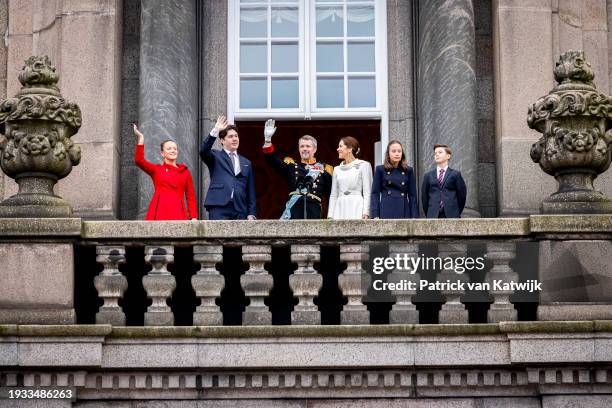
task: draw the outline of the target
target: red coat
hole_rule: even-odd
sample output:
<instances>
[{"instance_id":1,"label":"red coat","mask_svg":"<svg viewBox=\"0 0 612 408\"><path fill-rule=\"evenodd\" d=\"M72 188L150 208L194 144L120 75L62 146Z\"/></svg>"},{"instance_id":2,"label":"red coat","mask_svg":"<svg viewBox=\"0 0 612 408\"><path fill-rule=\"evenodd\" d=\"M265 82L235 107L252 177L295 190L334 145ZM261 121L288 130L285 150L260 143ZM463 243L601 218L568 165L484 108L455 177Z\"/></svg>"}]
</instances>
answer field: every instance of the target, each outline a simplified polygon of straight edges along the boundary
<instances>
[{"instance_id":1,"label":"red coat","mask_svg":"<svg viewBox=\"0 0 612 408\"><path fill-rule=\"evenodd\" d=\"M187 220L198 217L196 201L191 174L186 166L178 163L177 167L166 164L153 164L144 159L144 145L136 145L135 162L137 166L151 176L155 189L145 220ZM187 197L188 213L185 207L185 196Z\"/></svg>"}]
</instances>

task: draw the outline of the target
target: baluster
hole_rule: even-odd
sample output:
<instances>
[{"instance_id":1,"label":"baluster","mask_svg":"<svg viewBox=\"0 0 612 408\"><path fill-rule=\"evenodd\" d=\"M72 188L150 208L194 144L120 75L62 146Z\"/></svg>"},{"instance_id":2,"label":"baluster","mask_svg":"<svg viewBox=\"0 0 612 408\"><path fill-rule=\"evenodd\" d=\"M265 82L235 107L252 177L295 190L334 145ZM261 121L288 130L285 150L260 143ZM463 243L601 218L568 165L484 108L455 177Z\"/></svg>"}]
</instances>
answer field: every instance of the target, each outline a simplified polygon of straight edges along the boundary
<instances>
[{"instance_id":1,"label":"baluster","mask_svg":"<svg viewBox=\"0 0 612 408\"><path fill-rule=\"evenodd\" d=\"M439 324L450 323L469 323L468 312L465 307L460 298L466 291L458 288L458 290L445 290L440 292L446 297L446 303L443 304L439 314ZM470 281L466 273L458 273L451 269L444 269L444 260L447 258L465 257L467 253L467 244L452 243L450 244L439 244L439 252L438 256L442 259L443 265L443 269L438 276L438 281L444 283L448 280L452 282L460 282L464 284Z\"/></svg>"},{"instance_id":2,"label":"baluster","mask_svg":"<svg viewBox=\"0 0 612 408\"><path fill-rule=\"evenodd\" d=\"M271 325L272 321L272 315L268 307L264 304L264 299L269 296L270 291L273 286L273 278L264 268L264 264L271 261L271 245L244 245L242 248L242 256L243 262L249 263L249 268L244 275L241 276L240 281L246 297L251 301L243 313L242 325Z\"/></svg>"},{"instance_id":3,"label":"baluster","mask_svg":"<svg viewBox=\"0 0 612 408\"><path fill-rule=\"evenodd\" d=\"M289 284L296 298L298 298L298 303L291 314L291 322L295 325L317 325L321 323L321 314L317 307L313 301L318 294L323 282L322 275L318 273L313 267L314 263L320 260L320 245L291 245L291 261L298 264L298 268L289 278Z\"/></svg>"},{"instance_id":4,"label":"baluster","mask_svg":"<svg viewBox=\"0 0 612 408\"><path fill-rule=\"evenodd\" d=\"M392 306L389 317L390 324L406 324L419 323L419 313L412 301L417 289L411 290L406 287L406 289L392 291L396 298L396 303ZM408 260L408 265L404 265L402 260L402 269L395 268L388 276L388 282L396 283L405 282L414 282L415 288L419 285L420 275L412 270L412 264ZM405 254L409 258L417 258L419 255L419 249L418 244L389 244L389 257L394 258L398 255L403 259ZM408 266L408 268L403 267Z\"/></svg>"},{"instance_id":5,"label":"baluster","mask_svg":"<svg viewBox=\"0 0 612 408\"><path fill-rule=\"evenodd\" d=\"M96 324L109 324L117 326L125 326L126 322L126 316L118 302L123 296L128 286L126 277L119 271L118 265L125 262L125 250L124 246L97 245L96 249L96 261L105 267L94 279L94 285L98 293L98 296L103 299L104 303L96 314Z\"/></svg>"},{"instance_id":6,"label":"baluster","mask_svg":"<svg viewBox=\"0 0 612 408\"><path fill-rule=\"evenodd\" d=\"M343 295L347 297L348 301L341 312L341 324L369 324L369 312L361 300L366 294L369 284L370 278L362 268L362 262L367 260L369 256L369 245L346 244L340 246L340 260L347 263L347 268L338 278L338 283Z\"/></svg>"},{"instance_id":7,"label":"baluster","mask_svg":"<svg viewBox=\"0 0 612 408\"><path fill-rule=\"evenodd\" d=\"M194 261L200 264L201 268L191 279L192 286L197 297L201 299L201 303L196 309L193 315L193 325L223 325L223 317L219 307L215 302L220 295L225 285L225 278L216 270L216 263L222 262L223 256L223 247L220 245L195 245L193 250L194 252Z\"/></svg>"},{"instance_id":8,"label":"baluster","mask_svg":"<svg viewBox=\"0 0 612 408\"><path fill-rule=\"evenodd\" d=\"M145 326L170 326L174 325L174 317L171 309L167 303L167 299L171 297L176 287L176 282L175 278L167 269L167 265L174 261L174 248L171 246L145 246L145 261L152 265L152 269L147 275L143 277L143 285L147 295L152 301L145 314L144 321Z\"/></svg>"},{"instance_id":9,"label":"baluster","mask_svg":"<svg viewBox=\"0 0 612 408\"><path fill-rule=\"evenodd\" d=\"M487 315L488 322L512 321L517 321L517 311L514 307L509 298L515 292L512 290L494 290L493 281L498 280L505 283L518 281L518 275L509 265L510 261L514 259L516 251L516 244L513 242L489 242L487 245L487 258L493 262L493 266L486 276L486 280L490 285L491 289L489 292L493 297L494 301L491 305Z\"/></svg>"}]
</instances>

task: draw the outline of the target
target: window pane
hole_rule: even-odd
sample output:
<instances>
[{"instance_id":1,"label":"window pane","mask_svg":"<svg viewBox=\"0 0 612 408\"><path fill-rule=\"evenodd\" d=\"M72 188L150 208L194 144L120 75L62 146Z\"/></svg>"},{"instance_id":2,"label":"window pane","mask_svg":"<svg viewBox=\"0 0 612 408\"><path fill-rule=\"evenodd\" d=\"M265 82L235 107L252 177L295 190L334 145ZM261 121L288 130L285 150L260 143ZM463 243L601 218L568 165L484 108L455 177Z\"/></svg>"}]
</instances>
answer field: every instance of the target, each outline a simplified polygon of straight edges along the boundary
<instances>
[{"instance_id":1,"label":"window pane","mask_svg":"<svg viewBox=\"0 0 612 408\"><path fill-rule=\"evenodd\" d=\"M347 34L349 37L356 36L375 36L374 16L374 7L367 6L363 7L347 7Z\"/></svg>"},{"instance_id":2,"label":"window pane","mask_svg":"<svg viewBox=\"0 0 612 408\"><path fill-rule=\"evenodd\" d=\"M344 72L343 53L343 43L317 43L316 50L316 62L317 72Z\"/></svg>"},{"instance_id":3,"label":"window pane","mask_svg":"<svg viewBox=\"0 0 612 408\"><path fill-rule=\"evenodd\" d=\"M317 108L344 108L344 82L343 78L317 78Z\"/></svg>"},{"instance_id":4,"label":"window pane","mask_svg":"<svg viewBox=\"0 0 612 408\"><path fill-rule=\"evenodd\" d=\"M348 72L375 72L375 48L374 43L348 43Z\"/></svg>"},{"instance_id":5,"label":"window pane","mask_svg":"<svg viewBox=\"0 0 612 408\"><path fill-rule=\"evenodd\" d=\"M348 83L348 96L349 100L348 103L349 107L376 107L375 78L349 78Z\"/></svg>"},{"instance_id":6,"label":"window pane","mask_svg":"<svg viewBox=\"0 0 612 408\"><path fill-rule=\"evenodd\" d=\"M267 48L266 44L241 44L240 49L240 73L267 73Z\"/></svg>"},{"instance_id":7,"label":"window pane","mask_svg":"<svg viewBox=\"0 0 612 408\"><path fill-rule=\"evenodd\" d=\"M272 72L279 73L287 73L298 72L298 44L272 44Z\"/></svg>"},{"instance_id":8,"label":"window pane","mask_svg":"<svg viewBox=\"0 0 612 408\"><path fill-rule=\"evenodd\" d=\"M240 108L267 108L267 79L240 79Z\"/></svg>"},{"instance_id":9,"label":"window pane","mask_svg":"<svg viewBox=\"0 0 612 408\"><path fill-rule=\"evenodd\" d=\"M298 99L299 95L298 88L298 79L272 79L272 108L298 108Z\"/></svg>"},{"instance_id":10,"label":"window pane","mask_svg":"<svg viewBox=\"0 0 612 408\"><path fill-rule=\"evenodd\" d=\"M298 37L298 8L273 8L271 12L271 25L272 37Z\"/></svg>"},{"instance_id":11,"label":"window pane","mask_svg":"<svg viewBox=\"0 0 612 408\"><path fill-rule=\"evenodd\" d=\"M341 7L317 7L316 12L316 29L318 37L343 37L343 11Z\"/></svg>"},{"instance_id":12,"label":"window pane","mask_svg":"<svg viewBox=\"0 0 612 408\"><path fill-rule=\"evenodd\" d=\"M240 14L240 37L244 38L263 37L267 37L267 8L242 8Z\"/></svg>"}]
</instances>

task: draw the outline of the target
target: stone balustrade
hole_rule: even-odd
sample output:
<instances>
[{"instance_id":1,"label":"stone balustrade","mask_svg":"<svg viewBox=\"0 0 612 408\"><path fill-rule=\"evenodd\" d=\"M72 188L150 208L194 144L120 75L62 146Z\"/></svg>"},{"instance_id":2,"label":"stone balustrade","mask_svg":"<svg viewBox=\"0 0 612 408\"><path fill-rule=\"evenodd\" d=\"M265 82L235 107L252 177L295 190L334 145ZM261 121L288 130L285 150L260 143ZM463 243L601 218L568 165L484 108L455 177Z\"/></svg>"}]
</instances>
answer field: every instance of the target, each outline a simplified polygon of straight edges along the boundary
<instances>
[{"instance_id":1,"label":"stone balustrade","mask_svg":"<svg viewBox=\"0 0 612 408\"><path fill-rule=\"evenodd\" d=\"M524 282L534 279L544 283L540 298L541 317L567 314L577 320L612 318L612 300L603 295L562 298L555 286L555 265L546 265L552 251L574 250L574 262L589 262L594 256L579 249L595 245L602 264L612 263L612 217L604 215L583 216L532 216L528 218L491 219L312 221L208 221L186 222L88 221L76 219L0 219L0 249L5 261L0 310L0 322L28 324L104 323L116 326L229 325L260 325L281 324L304 325L338 324L342 325L493 322L536 319L535 308L539 293L526 295L511 288L489 286L488 290L465 289L465 283ZM380 275L373 273L374 258L393 258L404 255L409 258L428 257L455 260L468 257L484 259L486 267L479 273L462 273L447 266L417 271L393 266ZM372 290L376 279L389 283L463 281L464 287L439 289L399 287L380 292ZM607 272L590 269L592 277Z\"/></svg>"}]
</instances>

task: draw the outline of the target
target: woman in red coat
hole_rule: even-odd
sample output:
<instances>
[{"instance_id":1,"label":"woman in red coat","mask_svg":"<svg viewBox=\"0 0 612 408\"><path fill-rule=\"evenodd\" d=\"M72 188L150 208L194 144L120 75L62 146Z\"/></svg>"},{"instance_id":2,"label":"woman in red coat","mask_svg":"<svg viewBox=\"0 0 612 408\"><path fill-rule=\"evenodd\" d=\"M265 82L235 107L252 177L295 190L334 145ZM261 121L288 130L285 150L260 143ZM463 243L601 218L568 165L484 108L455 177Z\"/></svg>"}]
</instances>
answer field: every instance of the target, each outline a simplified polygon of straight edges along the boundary
<instances>
[{"instance_id":1,"label":"woman in red coat","mask_svg":"<svg viewBox=\"0 0 612 408\"><path fill-rule=\"evenodd\" d=\"M161 155L163 159L163 164L154 164L147 161L144 157L144 136L134 123L134 132L137 138L135 157L135 162L137 166L151 176L155 187L155 191L145 218L147 220L196 220L198 216L196 202L191 174L185 165L176 163L178 153L178 149L175 142L168 140L161 143ZM188 212L185 206L185 195L187 199Z\"/></svg>"}]
</instances>

